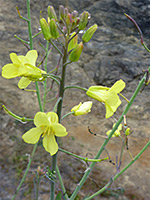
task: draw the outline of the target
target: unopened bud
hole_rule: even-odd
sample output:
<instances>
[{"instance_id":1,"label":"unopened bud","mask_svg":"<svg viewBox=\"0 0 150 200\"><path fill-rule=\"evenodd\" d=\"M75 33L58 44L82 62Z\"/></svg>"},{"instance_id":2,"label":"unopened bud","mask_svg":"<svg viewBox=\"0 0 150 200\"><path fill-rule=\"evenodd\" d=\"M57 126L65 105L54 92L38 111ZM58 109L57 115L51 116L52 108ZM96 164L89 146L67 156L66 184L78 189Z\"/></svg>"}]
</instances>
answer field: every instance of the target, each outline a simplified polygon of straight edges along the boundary
<instances>
[{"instance_id":1,"label":"unopened bud","mask_svg":"<svg viewBox=\"0 0 150 200\"><path fill-rule=\"evenodd\" d=\"M88 21L89 13L86 11L84 11L80 16L79 28L78 26L79 30L84 30L86 28Z\"/></svg>"},{"instance_id":2,"label":"unopened bud","mask_svg":"<svg viewBox=\"0 0 150 200\"><path fill-rule=\"evenodd\" d=\"M130 135L130 128L127 128L125 132L125 135L128 136Z\"/></svg>"},{"instance_id":3,"label":"unopened bud","mask_svg":"<svg viewBox=\"0 0 150 200\"><path fill-rule=\"evenodd\" d=\"M72 24L72 14L68 13L66 17L66 23L67 25Z\"/></svg>"},{"instance_id":4,"label":"unopened bud","mask_svg":"<svg viewBox=\"0 0 150 200\"><path fill-rule=\"evenodd\" d=\"M73 32L70 38L72 38L69 43L69 45L68 45L68 52L77 46L77 43L78 43L78 35L75 35L76 34L76 32ZM74 36L74 37L73 36ZM73 38L72 37L73 37Z\"/></svg>"},{"instance_id":5,"label":"unopened bud","mask_svg":"<svg viewBox=\"0 0 150 200\"><path fill-rule=\"evenodd\" d=\"M50 29L48 24L44 18L43 18L41 19L40 20L40 24L43 35L46 40L50 40L52 36L51 37Z\"/></svg>"},{"instance_id":6,"label":"unopened bud","mask_svg":"<svg viewBox=\"0 0 150 200\"><path fill-rule=\"evenodd\" d=\"M84 34L82 37L82 39L83 43L88 42L90 41L88 40L90 40L97 29L98 28L97 24L95 24L89 28Z\"/></svg>"},{"instance_id":7,"label":"unopened bud","mask_svg":"<svg viewBox=\"0 0 150 200\"><path fill-rule=\"evenodd\" d=\"M78 16L78 13L75 9L72 13L73 18L74 18Z\"/></svg>"},{"instance_id":8,"label":"unopened bud","mask_svg":"<svg viewBox=\"0 0 150 200\"><path fill-rule=\"evenodd\" d=\"M65 12L65 16L67 16L69 12L68 9L69 8L64 8Z\"/></svg>"},{"instance_id":9,"label":"unopened bud","mask_svg":"<svg viewBox=\"0 0 150 200\"><path fill-rule=\"evenodd\" d=\"M60 20L64 19L65 15L65 9L63 5L60 5L59 8L59 16Z\"/></svg>"},{"instance_id":10,"label":"unopened bud","mask_svg":"<svg viewBox=\"0 0 150 200\"><path fill-rule=\"evenodd\" d=\"M50 30L51 36L55 39L57 39L59 36L59 34L56 23L54 19L51 19L50 22Z\"/></svg>"},{"instance_id":11,"label":"unopened bud","mask_svg":"<svg viewBox=\"0 0 150 200\"><path fill-rule=\"evenodd\" d=\"M83 48L83 44L81 41L80 44L77 45L71 52L69 56L70 61L74 62L78 61L81 55Z\"/></svg>"},{"instance_id":12,"label":"unopened bud","mask_svg":"<svg viewBox=\"0 0 150 200\"><path fill-rule=\"evenodd\" d=\"M56 14L53 6L48 6L48 17L51 19L55 19L57 22L57 15Z\"/></svg>"}]
</instances>

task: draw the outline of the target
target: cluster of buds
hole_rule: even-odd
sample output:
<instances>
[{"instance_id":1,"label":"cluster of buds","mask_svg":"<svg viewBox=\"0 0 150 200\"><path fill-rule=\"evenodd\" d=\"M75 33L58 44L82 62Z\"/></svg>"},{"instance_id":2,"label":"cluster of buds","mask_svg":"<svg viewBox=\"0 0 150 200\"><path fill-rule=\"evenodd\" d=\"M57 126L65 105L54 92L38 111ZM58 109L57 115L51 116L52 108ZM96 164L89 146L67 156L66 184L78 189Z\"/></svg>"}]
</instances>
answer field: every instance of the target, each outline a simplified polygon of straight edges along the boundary
<instances>
[{"instance_id":1,"label":"cluster of buds","mask_svg":"<svg viewBox=\"0 0 150 200\"><path fill-rule=\"evenodd\" d=\"M44 38L49 41L52 39L57 39L61 36L64 36L67 42L68 47L69 59L71 62L75 62L79 59L83 49L83 44L87 42L90 40L97 29L97 25L95 24L92 26L87 30L86 29L87 26L90 18L90 14L86 11L85 11L79 15L77 11L75 9L74 11L70 13L67 8L63 7L65 6L60 5L59 8L59 17L57 17L57 16L53 7L54 6L48 6L48 20L41 18L40 21L41 28ZM82 31L84 30L84 33L82 37L82 41L78 43L78 33Z\"/></svg>"}]
</instances>

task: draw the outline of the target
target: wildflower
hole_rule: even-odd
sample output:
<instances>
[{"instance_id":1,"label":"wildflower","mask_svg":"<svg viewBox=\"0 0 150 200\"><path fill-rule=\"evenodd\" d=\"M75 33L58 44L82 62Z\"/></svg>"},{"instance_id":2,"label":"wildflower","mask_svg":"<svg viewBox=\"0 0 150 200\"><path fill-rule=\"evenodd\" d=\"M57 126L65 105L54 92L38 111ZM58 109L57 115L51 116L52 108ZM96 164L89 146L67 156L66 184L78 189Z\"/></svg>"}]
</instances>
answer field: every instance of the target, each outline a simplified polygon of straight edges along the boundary
<instances>
[{"instance_id":1,"label":"wildflower","mask_svg":"<svg viewBox=\"0 0 150 200\"><path fill-rule=\"evenodd\" d=\"M119 98L118 93L120 93L125 87L125 82L123 80L119 80L110 88L109 88L102 86L91 86L86 93L88 96L99 101L105 103L106 113L105 117L108 118L112 116L119 106L120 106L121 102Z\"/></svg>"},{"instance_id":2,"label":"wildflower","mask_svg":"<svg viewBox=\"0 0 150 200\"><path fill-rule=\"evenodd\" d=\"M122 129L122 124L120 124L117 129L112 136L113 137L119 137L120 136L120 132ZM110 130L105 133L108 135L109 137L109 135L112 130ZM114 127L116 123L112 126Z\"/></svg>"},{"instance_id":3,"label":"wildflower","mask_svg":"<svg viewBox=\"0 0 150 200\"><path fill-rule=\"evenodd\" d=\"M56 141L55 136L59 137L63 137L67 135L66 128L58 122L58 117L56 113L52 112L45 113L41 112L37 112L34 118L34 123L36 127L37 128L33 128L28 131L22 136L23 140L27 143L34 144L38 142L40 138L41 134L43 138L43 145L46 151L50 153L51 155L51 156L57 153L58 149L58 145Z\"/></svg>"},{"instance_id":4,"label":"wildflower","mask_svg":"<svg viewBox=\"0 0 150 200\"><path fill-rule=\"evenodd\" d=\"M74 115L76 116L80 115L84 115L90 112L91 112L92 102L93 101L86 101L88 102L84 102L82 105L81 101L77 106L74 106L71 110L71 112L74 111Z\"/></svg>"},{"instance_id":5,"label":"wildflower","mask_svg":"<svg viewBox=\"0 0 150 200\"><path fill-rule=\"evenodd\" d=\"M31 50L27 52L26 56L17 56L16 53L11 53L10 56L12 63L6 64L2 69L2 76L7 79L9 79L17 77L22 77L19 82L18 85L19 88L22 89L26 88L31 82L32 81L42 81L43 79L43 74L46 74L46 72L36 67L35 64L36 60L38 55L36 50Z\"/></svg>"}]
</instances>

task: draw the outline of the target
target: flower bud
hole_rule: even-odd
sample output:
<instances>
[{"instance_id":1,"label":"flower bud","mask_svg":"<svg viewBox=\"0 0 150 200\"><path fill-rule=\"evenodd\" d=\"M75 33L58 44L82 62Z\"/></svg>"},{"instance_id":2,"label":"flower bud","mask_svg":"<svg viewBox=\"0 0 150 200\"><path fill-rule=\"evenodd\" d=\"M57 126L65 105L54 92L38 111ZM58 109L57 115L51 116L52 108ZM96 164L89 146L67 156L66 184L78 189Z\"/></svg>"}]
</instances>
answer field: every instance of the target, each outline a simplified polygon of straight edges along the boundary
<instances>
[{"instance_id":1,"label":"flower bud","mask_svg":"<svg viewBox=\"0 0 150 200\"><path fill-rule=\"evenodd\" d=\"M83 48L83 44L81 41L80 44L77 45L71 52L69 56L70 61L74 62L78 61L82 52Z\"/></svg>"},{"instance_id":2,"label":"flower bud","mask_svg":"<svg viewBox=\"0 0 150 200\"><path fill-rule=\"evenodd\" d=\"M74 36L76 34L76 32L73 32L70 38L72 38L69 43L69 45L68 45L68 52L77 46L78 43L78 35ZM74 36L74 37L73 37ZM72 37L73 37L73 38Z\"/></svg>"},{"instance_id":3,"label":"flower bud","mask_svg":"<svg viewBox=\"0 0 150 200\"><path fill-rule=\"evenodd\" d=\"M66 23L67 25L72 24L73 20L72 22L72 14L68 13L66 17Z\"/></svg>"},{"instance_id":4,"label":"flower bud","mask_svg":"<svg viewBox=\"0 0 150 200\"><path fill-rule=\"evenodd\" d=\"M73 18L76 18L78 15L78 13L75 9L72 13Z\"/></svg>"},{"instance_id":5,"label":"flower bud","mask_svg":"<svg viewBox=\"0 0 150 200\"><path fill-rule=\"evenodd\" d=\"M78 26L79 30L84 30L86 28L88 21L89 13L86 11L84 11L80 16L79 28Z\"/></svg>"},{"instance_id":6,"label":"flower bud","mask_svg":"<svg viewBox=\"0 0 150 200\"><path fill-rule=\"evenodd\" d=\"M125 131L125 135L128 136L129 136L131 131L130 132L130 128L127 128Z\"/></svg>"},{"instance_id":7,"label":"flower bud","mask_svg":"<svg viewBox=\"0 0 150 200\"><path fill-rule=\"evenodd\" d=\"M43 18L41 19L40 20L40 24L43 35L46 40L50 40L52 36L51 37L50 29L48 24L44 18Z\"/></svg>"},{"instance_id":8,"label":"flower bud","mask_svg":"<svg viewBox=\"0 0 150 200\"><path fill-rule=\"evenodd\" d=\"M53 6L48 6L48 17L51 19L55 19L57 22L57 15L56 14Z\"/></svg>"},{"instance_id":9,"label":"flower bud","mask_svg":"<svg viewBox=\"0 0 150 200\"><path fill-rule=\"evenodd\" d=\"M84 102L83 104L80 102L81 103L76 106L74 106L71 110L72 113L74 110L74 114L75 116L84 115L90 112L91 112L92 102L93 101L86 101L88 102Z\"/></svg>"},{"instance_id":10,"label":"flower bud","mask_svg":"<svg viewBox=\"0 0 150 200\"><path fill-rule=\"evenodd\" d=\"M64 19L65 15L65 9L63 5L60 5L59 8L59 16L60 20Z\"/></svg>"},{"instance_id":11,"label":"flower bud","mask_svg":"<svg viewBox=\"0 0 150 200\"><path fill-rule=\"evenodd\" d=\"M59 34L56 23L54 19L51 19L50 22L50 30L51 36L55 39L57 39L59 36Z\"/></svg>"},{"instance_id":12,"label":"flower bud","mask_svg":"<svg viewBox=\"0 0 150 200\"><path fill-rule=\"evenodd\" d=\"M88 42L90 41L88 40L90 40L97 29L98 25L97 27L97 24L95 24L89 28L84 34L82 37L82 39L83 43Z\"/></svg>"}]
</instances>

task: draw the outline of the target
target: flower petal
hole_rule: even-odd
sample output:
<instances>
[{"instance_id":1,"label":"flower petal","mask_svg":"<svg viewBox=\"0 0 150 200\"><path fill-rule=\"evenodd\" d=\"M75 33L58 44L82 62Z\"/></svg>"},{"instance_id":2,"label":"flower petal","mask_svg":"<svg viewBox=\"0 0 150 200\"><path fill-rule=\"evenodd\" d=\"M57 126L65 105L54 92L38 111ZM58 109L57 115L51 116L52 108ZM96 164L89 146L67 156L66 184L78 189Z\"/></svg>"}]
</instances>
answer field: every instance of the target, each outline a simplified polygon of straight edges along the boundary
<instances>
[{"instance_id":1,"label":"flower petal","mask_svg":"<svg viewBox=\"0 0 150 200\"><path fill-rule=\"evenodd\" d=\"M12 53L10 54L10 58L12 62L12 63L20 65L21 64L20 60L17 55L16 53Z\"/></svg>"},{"instance_id":2,"label":"flower petal","mask_svg":"<svg viewBox=\"0 0 150 200\"><path fill-rule=\"evenodd\" d=\"M121 92L125 87L125 82L122 80L118 80L120 81L115 82L115 84L111 87L109 91L113 91L117 93Z\"/></svg>"},{"instance_id":3,"label":"flower petal","mask_svg":"<svg viewBox=\"0 0 150 200\"><path fill-rule=\"evenodd\" d=\"M35 65L38 55L36 50L31 50L27 52L26 57L29 61L30 64L34 66L35 66Z\"/></svg>"},{"instance_id":4,"label":"flower petal","mask_svg":"<svg viewBox=\"0 0 150 200\"><path fill-rule=\"evenodd\" d=\"M46 113L42 112L37 112L34 118L34 122L35 126L39 127L42 126L47 125L45 126L50 126L50 122L49 121Z\"/></svg>"},{"instance_id":5,"label":"flower petal","mask_svg":"<svg viewBox=\"0 0 150 200\"><path fill-rule=\"evenodd\" d=\"M27 87L31 82L28 78L24 77L22 77L18 83L18 87L21 89L23 89Z\"/></svg>"},{"instance_id":6,"label":"flower petal","mask_svg":"<svg viewBox=\"0 0 150 200\"><path fill-rule=\"evenodd\" d=\"M54 132L55 136L59 137L63 137L67 135L69 133L66 132L66 128L62 125L58 123L53 123L51 126Z\"/></svg>"},{"instance_id":7,"label":"flower petal","mask_svg":"<svg viewBox=\"0 0 150 200\"><path fill-rule=\"evenodd\" d=\"M19 66L18 65L10 64L6 64L2 69L2 77L9 79L14 78L20 75L18 73L18 68Z\"/></svg>"},{"instance_id":8,"label":"flower petal","mask_svg":"<svg viewBox=\"0 0 150 200\"><path fill-rule=\"evenodd\" d=\"M55 136L51 134L46 134L43 139L43 145L46 151L50 153L51 155L52 156L57 153L58 149L58 145L56 141Z\"/></svg>"},{"instance_id":9,"label":"flower petal","mask_svg":"<svg viewBox=\"0 0 150 200\"><path fill-rule=\"evenodd\" d=\"M41 135L43 131L41 128L33 128L31 129L25 133L22 137L25 142L28 143L33 144L37 143L40 138Z\"/></svg>"},{"instance_id":10,"label":"flower petal","mask_svg":"<svg viewBox=\"0 0 150 200\"><path fill-rule=\"evenodd\" d=\"M54 123L58 123L58 119L59 121L58 116L56 113L52 112L49 112L45 115L47 115L48 119L51 124Z\"/></svg>"}]
</instances>

